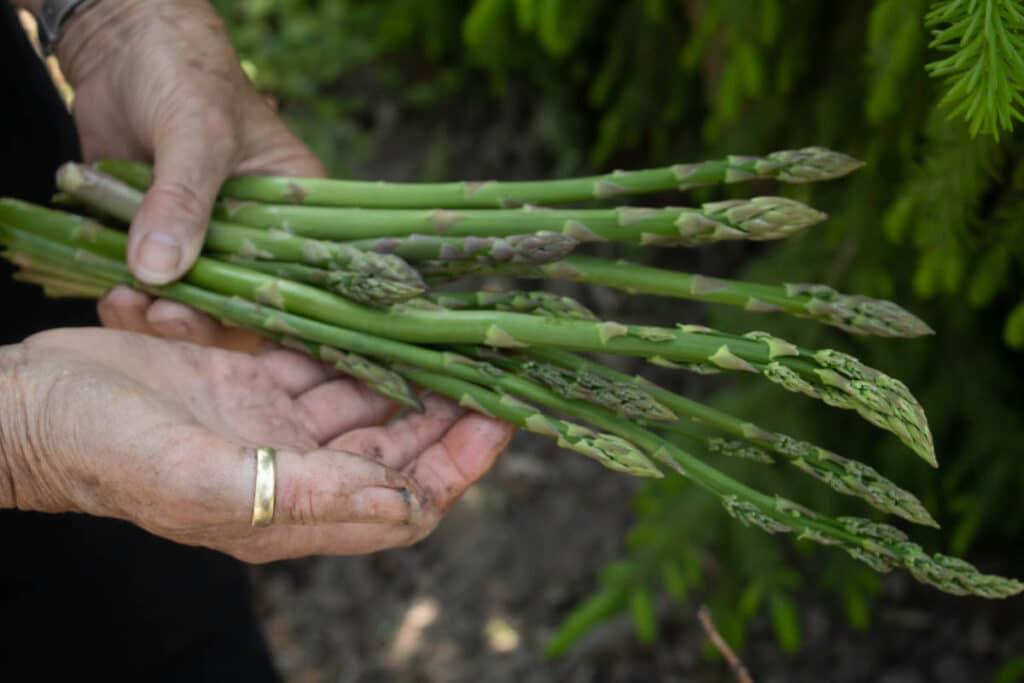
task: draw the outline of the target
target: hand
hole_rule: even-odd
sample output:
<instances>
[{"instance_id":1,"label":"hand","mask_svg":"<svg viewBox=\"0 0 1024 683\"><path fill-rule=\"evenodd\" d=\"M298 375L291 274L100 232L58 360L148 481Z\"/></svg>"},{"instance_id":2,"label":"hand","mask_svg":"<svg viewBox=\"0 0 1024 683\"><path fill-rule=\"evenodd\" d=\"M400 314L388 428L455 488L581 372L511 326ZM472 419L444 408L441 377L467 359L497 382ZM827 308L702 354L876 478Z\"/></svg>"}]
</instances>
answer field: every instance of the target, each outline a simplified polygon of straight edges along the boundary
<instances>
[{"instance_id":1,"label":"hand","mask_svg":"<svg viewBox=\"0 0 1024 683\"><path fill-rule=\"evenodd\" d=\"M512 435L512 428L500 422L463 411L448 400L428 396L425 413L404 415L379 428L395 410L388 401L297 354L276 349L254 356L104 329L68 329L45 332L0 353L0 475L0 505L50 512L73 511L125 519L172 541L213 548L247 561L259 562L315 554L356 554L412 543L429 533L449 506L491 466ZM277 447L277 508L274 523L267 528L251 528L255 462L251 446Z\"/></svg>"},{"instance_id":2,"label":"hand","mask_svg":"<svg viewBox=\"0 0 1024 683\"><path fill-rule=\"evenodd\" d=\"M163 285L179 277L190 268L201 248L214 197L228 176L256 172L297 176L323 176L323 166L285 126L267 101L253 89L231 46L219 17L207 0L104 0L73 14L57 47L57 57L75 93L74 114L86 162L103 156L154 161L155 181L130 229L127 264L141 281Z\"/></svg>"}]
</instances>

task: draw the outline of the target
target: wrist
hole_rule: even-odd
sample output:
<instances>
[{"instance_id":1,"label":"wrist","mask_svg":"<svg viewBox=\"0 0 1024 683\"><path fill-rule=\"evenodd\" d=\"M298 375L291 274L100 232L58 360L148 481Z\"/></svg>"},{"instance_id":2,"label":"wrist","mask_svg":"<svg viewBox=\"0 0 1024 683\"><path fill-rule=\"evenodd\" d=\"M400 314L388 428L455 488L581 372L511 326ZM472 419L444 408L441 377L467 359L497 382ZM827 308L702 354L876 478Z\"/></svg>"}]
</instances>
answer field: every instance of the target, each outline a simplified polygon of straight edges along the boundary
<instances>
[{"instance_id":1,"label":"wrist","mask_svg":"<svg viewBox=\"0 0 1024 683\"><path fill-rule=\"evenodd\" d=\"M31 441L28 432L27 402L20 378L21 369L26 363L24 346L20 345L0 346L0 509L19 508L17 481L24 469L21 464Z\"/></svg>"},{"instance_id":2,"label":"wrist","mask_svg":"<svg viewBox=\"0 0 1024 683\"><path fill-rule=\"evenodd\" d=\"M0 507L43 512L63 512L80 510L70 493L69 481L82 473L74 468L68 469L68 454L73 452L68 434L75 431L74 424L67 424L67 411L61 404L63 391L57 384L71 377L58 363L56 369L46 352L34 348L30 340L20 344L0 347Z\"/></svg>"}]
</instances>

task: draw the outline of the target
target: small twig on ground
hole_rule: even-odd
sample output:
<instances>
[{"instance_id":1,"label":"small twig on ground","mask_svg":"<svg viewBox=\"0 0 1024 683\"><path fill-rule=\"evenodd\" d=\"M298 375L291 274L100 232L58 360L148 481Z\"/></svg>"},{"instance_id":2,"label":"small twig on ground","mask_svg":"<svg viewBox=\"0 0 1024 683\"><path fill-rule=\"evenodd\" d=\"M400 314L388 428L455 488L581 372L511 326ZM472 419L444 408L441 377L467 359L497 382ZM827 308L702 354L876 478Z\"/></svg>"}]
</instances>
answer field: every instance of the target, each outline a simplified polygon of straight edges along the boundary
<instances>
[{"instance_id":1,"label":"small twig on ground","mask_svg":"<svg viewBox=\"0 0 1024 683\"><path fill-rule=\"evenodd\" d=\"M753 679L744 664L720 635L714 625L711 614L707 606L702 605L696 614L707 637L720 653L732 671L738 683L754 683Z\"/></svg>"}]
</instances>

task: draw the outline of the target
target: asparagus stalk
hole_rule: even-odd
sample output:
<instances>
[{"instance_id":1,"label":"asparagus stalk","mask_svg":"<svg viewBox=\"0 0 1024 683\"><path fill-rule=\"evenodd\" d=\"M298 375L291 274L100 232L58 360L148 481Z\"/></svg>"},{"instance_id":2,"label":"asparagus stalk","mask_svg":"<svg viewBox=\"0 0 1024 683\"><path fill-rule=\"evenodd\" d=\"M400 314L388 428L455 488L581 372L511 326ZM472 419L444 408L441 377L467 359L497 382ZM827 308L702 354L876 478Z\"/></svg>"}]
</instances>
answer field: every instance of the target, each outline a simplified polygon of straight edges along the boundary
<instances>
[{"instance_id":1,"label":"asparagus stalk","mask_svg":"<svg viewBox=\"0 0 1024 683\"><path fill-rule=\"evenodd\" d=\"M983 573L964 561L939 554L929 556L897 529L855 518L830 519L780 497L769 497L723 474L681 449L634 424L601 408L589 408L593 422L654 455L655 459L672 465L675 470L720 497L728 513L745 524L757 526L770 533L796 532L803 538L829 545L838 545L850 554L880 571L888 571L897 566L906 568L919 580L956 594L972 594L990 598L1005 597L1024 591L1024 583ZM388 339L372 337L303 319L236 299L229 299L180 283L152 291L206 310L227 309L223 302L234 302L245 310L264 316L255 327L294 334L300 322L324 330L340 342L355 340L353 351L365 349L367 354L386 358L396 345L417 352L438 353ZM0 240L29 250L32 244L41 244L44 256L98 277L109 276L113 282L131 282L131 277L124 265L88 252L0 226ZM397 368L414 381L430 384L443 393L447 386L481 408L481 399L492 401L494 397L477 393L489 391L477 385L410 368ZM448 354L447 369L468 367L464 361ZM495 408L503 404L523 407L519 402L499 399Z\"/></svg>"},{"instance_id":2,"label":"asparagus stalk","mask_svg":"<svg viewBox=\"0 0 1024 683\"><path fill-rule=\"evenodd\" d=\"M517 206L525 204L564 204L629 195L675 190L683 191L701 185L771 179L789 183L809 183L841 177L860 167L862 163L846 155L819 147L808 147L797 150L785 150L763 156L728 156L722 159L634 171L616 171L602 175L541 181L421 183L404 183L248 176L231 179L222 190L223 196L254 201L325 206L487 208ZM101 168L115 174L132 177L141 184L151 183L151 169L129 162L101 162Z\"/></svg>"},{"instance_id":3,"label":"asparagus stalk","mask_svg":"<svg viewBox=\"0 0 1024 683\"><path fill-rule=\"evenodd\" d=\"M594 372L569 370L549 363L510 359L499 352L482 350L476 347L455 346L454 350L462 354L497 364L553 391L564 398L580 400L604 407L620 415L631 418L661 422L674 422L677 418L671 409L659 403L651 394L635 384L618 382Z\"/></svg>"},{"instance_id":4,"label":"asparagus stalk","mask_svg":"<svg viewBox=\"0 0 1024 683\"><path fill-rule=\"evenodd\" d=\"M770 452L841 493L861 498L878 509L922 525L938 526L934 519L915 496L899 487L869 466L843 457L820 447L764 428L707 405L687 398L656 385L641 377L633 377L587 360L573 353L537 347L526 351L527 356L572 373L603 377L606 381L641 391L676 415L710 426L740 440L740 444L712 437L705 439L707 448L714 453L764 461L764 451ZM676 432L678 427L687 432L686 427L677 421L672 424L657 424L652 427ZM756 450L747 450L741 442L748 444Z\"/></svg>"},{"instance_id":5,"label":"asparagus stalk","mask_svg":"<svg viewBox=\"0 0 1024 683\"><path fill-rule=\"evenodd\" d=\"M539 231L535 233L515 234L504 237L452 237L414 234L403 238L388 237L344 242L349 246L365 251L386 254L393 254L410 261L437 259L448 261L470 261L482 264L509 263L527 265L539 265L559 260L569 254L579 243L571 236L559 233Z\"/></svg>"},{"instance_id":6,"label":"asparagus stalk","mask_svg":"<svg viewBox=\"0 0 1024 683\"><path fill-rule=\"evenodd\" d=\"M530 232L557 232L581 242L606 241L631 242L655 246L698 246L713 242L732 240L770 240L783 238L824 220L825 214L794 200L777 196L704 203L700 208L676 207L657 209L634 207L606 209L552 209L529 205L516 209L467 209L456 211L445 209L381 209L272 205L238 202L216 211L217 217L250 226L282 230L312 238L342 241L408 236L419 233L455 236L505 237Z\"/></svg>"},{"instance_id":7,"label":"asparagus stalk","mask_svg":"<svg viewBox=\"0 0 1024 683\"><path fill-rule=\"evenodd\" d=\"M56 267L50 262L33 257L27 253L15 250L7 250L2 256L20 269L15 275L26 277L25 281L42 285L47 284L55 287L60 283L70 288L74 286L83 289L99 290L97 297L102 295L108 287L106 281L77 271L66 271Z\"/></svg>"},{"instance_id":8,"label":"asparagus stalk","mask_svg":"<svg viewBox=\"0 0 1024 683\"><path fill-rule=\"evenodd\" d=\"M29 270L22 270L13 275L14 281L41 287L47 297L57 299L67 298L82 299L96 299L100 297L107 291L107 287L100 287L87 283L63 278L52 274Z\"/></svg>"},{"instance_id":9,"label":"asparagus stalk","mask_svg":"<svg viewBox=\"0 0 1024 683\"><path fill-rule=\"evenodd\" d=\"M278 277L317 286L357 302L376 307L382 307L406 301L426 293L423 288L404 282L386 279L346 270L331 270L285 261L267 261L231 254L216 254L216 258L253 270Z\"/></svg>"},{"instance_id":10,"label":"asparagus stalk","mask_svg":"<svg viewBox=\"0 0 1024 683\"><path fill-rule=\"evenodd\" d=\"M662 477L661 473L636 446L626 440L611 434L597 432L577 424L551 418L521 402L506 395L501 395L477 385L442 374L428 372L413 368L406 368L402 371L414 382L449 397L458 397L459 403L478 412L502 419L526 430L556 439L559 446L572 450L595 459L609 469L629 473L637 476Z\"/></svg>"},{"instance_id":11,"label":"asparagus stalk","mask_svg":"<svg viewBox=\"0 0 1024 683\"><path fill-rule=\"evenodd\" d=\"M609 321L595 322L491 311L404 310L400 313L372 310L321 290L201 257L187 276L192 283L211 290L268 303L280 309L394 339L431 344L481 344L501 348L525 348L536 345L580 351L639 356L760 374L782 387L858 413L873 424L895 434L928 463L936 465L931 436L924 413L904 384L835 351L811 351L770 336L741 337L687 325L677 329L647 326L629 326ZM22 224L54 240L98 247L103 254L123 260L126 236L89 222L89 230L83 232L80 219L61 220L61 213L10 200L0 200L0 220L4 220L13 205Z\"/></svg>"},{"instance_id":12,"label":"asparagus stalk","mask_svg":"<svg viewBox=\"0 0 1024 683\"><path fill-rule=\"evenodd\" d=\"M10 246L4 256L17 264L31 264L28 281L38 280L55 290L75 292L80 288L89 288L99 296L114 285L125 284L140 287L123 263L83 249L78 249L8 227L0 221L0 240ZM346 353L326 348L318 355L318 359L363 382L379 393L405 406L421 410L422 404L402 376L355 353ZM150 288L146 291L186 303L216 315L223 313L220 309L213 310L208 306L210 297L199 290L183 285L175 285L166 290ZM284 340L279 330L260 330L280 341ZM237 324L253 326L251 320L236 318L227 321Z\"/></svg>"},{"instance_id":13,"label":"asparagus stalk","mask_svg":"<svg viewBox=\"0 0 1024 683\"><path fill-rule=\"evenodd\" d=\"M421 412L424 407L415 392L400 374L368 359L362 355L321 345L312 345L300 339L279 334L269 330L260 330L263 334L276 341L285 347L304 352L349 376L359 380L378 393L400 404Z\"/></svg>"},{"instance_id":14,"label":"asparagus stalk","mask_svg":"<svg viewBox=\"0 0 1024 683\"><path fill-rule=\"evenodd\" d=\"M638 474L619 460L627 455L639 455L627 438L681 474L721 496L727 512L745 524L756 526L770 533L796 532L802 538L829 545L839 545L851 555L880 571L888 571L897 566L905 567L919 580L954 594L972 594L990 598L1005 597L1024 591L1024 583L992 575L981 574L975 567L961 560L939 554L928 556L918 544L908 542L905 534L892 527L851 517L834 520L779 497L769 498L711 468L685 451L606 411L591 408L583 410L594 423L622 436L596 435L588 429L559 421L564 430L556 427L559 444L596 458L608 467ZM506 396L502 397L467 381L447 376L458 368L475 367L459 357L441 354L444 371L435 373L403 366L399 368L410 380L451 397L458 396L461 403L475 410L519 422L528 429L553 437L551 419ZM551 405L577 414L582 411L578 405L548 401ZM384 340L365 340L369 347L386 356L380 345ZM544 392L529 388L524 394L543 398ZM294 316L289 316L286 326L297 322ZM496 374L488 367L484 376ZM269 316L282 315L264 309Z\"/></svg>"},{"instance_id":15,"label":"asparagus stalk","mask_svg":"<svg viewBox=\"0 0 1024 683\"><path fill-rule=\"evenodd\" d=\"M163 287L149 287L146 291L190 305L229 323L254 329L292 348L304 351L363 381L384 395L417 408L422 407L401 376L366 359L356 351L432 369L435 373L410 375L417 383L457 400L465 407L507 420L525 429L557 438L559 444L593 458L612 469L641 476L661 476L660 471L631 443L613 435L598 433L571 422L549 418L523 403L469 383L497 384L505 388L525 388L528 395L546 395L544 390L516 377L453 355L330 326L253 303L237 297L226 297L186 284L180 283ZM133 284L133 277L120 262L14 230L5 229L0 224L0 237L16 248L67 267L83 270L98 279L108 278L111 284ZM588 413L585 406L574 407L549 396L555 403L568 412ZM445 377L442 372L460 375L461 380Z\"/></svg>"},{"instance_id":16,"label":"asparagus stalk","mask_svg":"<svg viewBox=\"0 0 1024 683\"><path fill-rule=\"evenodd\" d=\"M932 334L933 330L924 322L893 302L862 296L844 294L824 285L788 283L778 286L718 278L645 266L620 260L616 261L584 256L570 256L555 263L530 267L514 265L492 266L461 262L428 261L417 264L417 268L430 281L447 281L478 273L491 273L526 279L559 279L601 285L626 291L737 306L751 312L783 312L799 317L812 319L855 334L902 338Z\"/></svg>"},{"instance_id":17,"label":"asparagus stalk","mask_svg":"<svg viewBox=\"0 0 1024 683\"><path fill-rule=\"evenodd\" d=\"M598 320L594 313L571 297L559 296L545 291L513 291L499 292L476 291L472 292L451 292L427 293L424 298L428 304L438 307L456 310L496 310L584 320Z\"/></svg>"},{"instance_id":18,"label":"asparagus stalk","mask_svg":"<svg viewBox=\"0 0 1024 683\"><path fill-rule=\"evenodd\" d=\"M391 280L422 289L422 279L413 268L396 256L383 254L367 253L342 244L309 239L281 233L257 230L215 220L210 222L206 242L207 249L255 258L285 260L342 269L378 278ZM91 168L73 163L66 163L58 171L57 184L62 191L125 222L130 222L141 205L144 196L139 190Z\"/></svg>"}]
</instances>

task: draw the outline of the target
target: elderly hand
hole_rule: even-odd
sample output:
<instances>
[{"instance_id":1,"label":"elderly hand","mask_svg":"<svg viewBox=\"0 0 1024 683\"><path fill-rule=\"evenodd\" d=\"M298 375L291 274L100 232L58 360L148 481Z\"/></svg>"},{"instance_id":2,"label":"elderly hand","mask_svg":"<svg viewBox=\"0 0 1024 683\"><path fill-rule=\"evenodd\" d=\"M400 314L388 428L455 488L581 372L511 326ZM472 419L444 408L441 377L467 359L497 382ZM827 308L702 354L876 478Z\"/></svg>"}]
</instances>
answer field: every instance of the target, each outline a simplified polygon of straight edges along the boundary
<instances>
[{"instance_id":1,"label":"elderly hand","mask_svg":"<svg viewBox=\"0 0 1024 683\"><path fill-rule=\"evenodd\" d=\"M17 346L0 348L0 507L56 512L69 511L126 519L156 534L178 542L214 548L244 560L258 562L316 554L356 554L412 543L429 533L444 512L492 464L513 433L509 426L477 414L467 414L447 400L428 396L425 413L403 415L380 427L395 410L389 402L292 351L271 350L255 356L110 330L68 329L42 333ZM276 517L271 527L251 527L257 446L277 447Z\"/></svg>"},{"instance_id":2,"label":"elderly hand","mask_svg":"<svg viewBox=\"0 0 1024 683\"><path fill-rule=\"evenodd\" d=\"M231 175L253 173L304 176L324 175L323 166L287 128L264 98L251 85L225 33L223 23L207 0L99 0L72 15L55 53L75 93L74 116L86 162L103 156L154 161L156 179L131 227L127 262L138 279L151 284L164 284L176 279L189 269L200 251L214 198L225 179Z\"/></svg>"}]
</instances>

